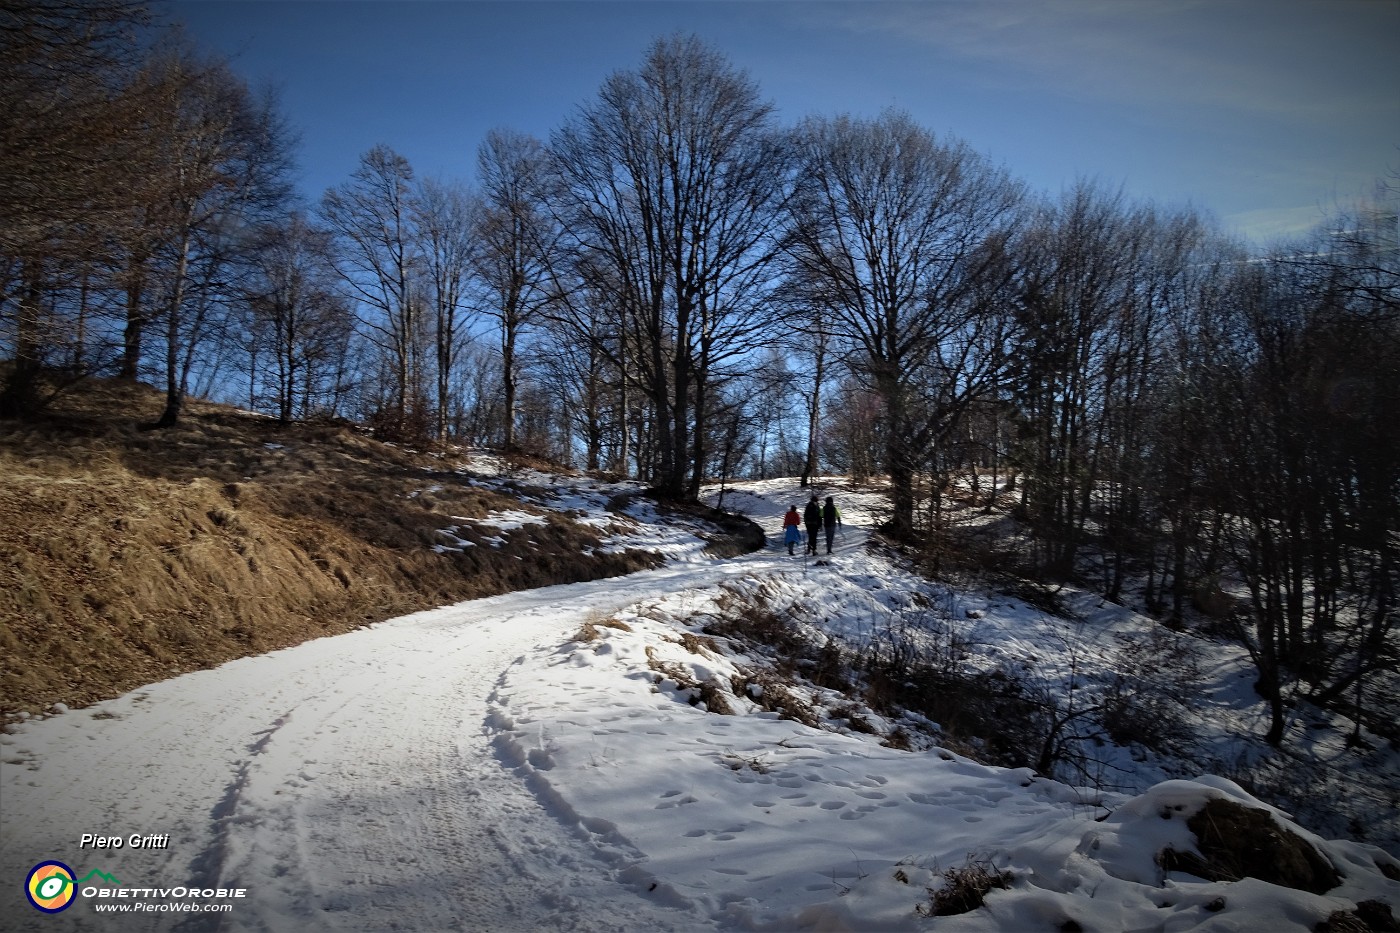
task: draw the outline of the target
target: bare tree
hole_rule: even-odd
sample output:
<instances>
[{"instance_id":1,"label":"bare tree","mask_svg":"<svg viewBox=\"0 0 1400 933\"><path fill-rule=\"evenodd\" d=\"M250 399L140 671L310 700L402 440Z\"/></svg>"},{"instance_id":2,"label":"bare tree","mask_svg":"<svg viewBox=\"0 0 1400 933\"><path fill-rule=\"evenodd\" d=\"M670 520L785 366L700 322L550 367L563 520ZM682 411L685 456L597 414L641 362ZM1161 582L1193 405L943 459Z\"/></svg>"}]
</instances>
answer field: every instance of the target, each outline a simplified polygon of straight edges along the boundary
<instances>
[{"instance_id":1,"label":"bare tree","mask_svg":"<svg viewBox=\"0 0 1400 933\"><path fill-rule=\"evenodd\" d=\"M424 394L422 361L424 328L421 297L414 290L422 260L412 208L412 169L407 159L382 144L365 153L349 182L330 188L322 198L320 214L336 238L339 269L352 297L362 310L360 321L371 341L386 358L390 383L387 399L388 411L378 413L380 424L394 434L418 434L422 429Z\"/></svg>"},{"instance_id":2,"label":"bare tree","mask_svg":"<svg viewBox=\"0 0 1400 933\"><path fill-rule=\"evenodd\" d=\"M86 351L91 296L105 288L111 272L111 242L123 234L129 214L135 157L143 147L135 118L140 106L126 90L144 52L138 36L148 19L144 4L119 0L7 0L0 4L0 179L0 338L12 346L14 361L0 391L0 417L28 414L40 406L40 373L66 347L65 362L77 377L106 361Z\"/></svg>"},{"instance_id":3,"label":"bare tree","mask_svg":"<svg viewBox=\"0 0 1400 933\"><path fill-rule=\"evenodd\" d=\"M1095 485L1105 471L1099 457L1109 448L1102 437L1112 418L1123 417L1130 429L1135 413L1125 407L1124 386L1132 382L1134 395L1141 394L1157 339L1151 303L1140 287L1148 262L1152 222L1146 213L1128 206L1120 193L1106 191L1091 182L1081 182L1065 192L1058 203L1044 206L1020 242L1019 316L1023 334L1014 351L1012 384L1022 441L1017 461L1024 471L1023 502L1044 550L1043 564L1057 574L1071 575L1083 543ZM1130 484L1124 491L1130 494L1141 485Z\"/></svg>"},{"instance_id":4,"label":"bare tree","mask_svg":"<svg viewBox=\"0 0 1400 933\"><path fill-rule=\"evenodd\" d=\"M1390 722L1366 709L1363 690L1400 667L1395 608L1400 586L1400 446L1390 425L1400 398L1400 328L1394 315L1396 297L1366 287L1375 259L1395 264L1397 257L1365 256L1329 234L1271 261L1254 263L1238 271L1233 339L1223 346L1209 396L1217 402L1209 428L1207 488L1227 522L1223 546L1247 591L1248 612L1237 615L1237 632L1259 669L1257 688L1272 710L1266 740L1279 745L1287 729L1289 695L1296 690L1327 706L1350 701L1359 736L1362 724L1392 734Z\"/></svg>"},{"instance_id":5,"label":"bare tree","mask_svg":"<svg viewBox=\"0 0 1400 933\"><path fill-rule=\"evenodd\" d=\"M652 480L650 450L653 446L646 429L648 425L634 388L643 382L636 361L644 355L635 330L630 325L628 308L635 306L638 298L612 263L599 261L595 253L570 235L561 239L557 264L551 269L552 281L550 300L542 309L544 345L574 361L585 357L590 361L587 381L597 389L589 395L598 404L588 406L589 416L594 419L585 435L585 446L592 453L596 441L600 467L646 480Z\"/></svg>"},{"instance_id":6,"label":"bare tree","mask_svg":"<svg viewBox=\"0 0 1400 933\"><path fill-rule=\"evenodd\" d=\"M799 264L783 261L779 258L784 279L773 303L782 310L787 331L773 343L789 356L795 368L784 380L784 398L800 398L806 417L806 454L800 470L800 485L805 489L819 472L823 400L829 395L822 390L836 365L830 308L823 281L814 278Z\"/></svg>"},{"instance_id":7,"label":"bare tree","mask_svg":"<svg viewBox=\"0 0 1400 933\"><path fill-rule=\"evenodd\" d=\"M776 343L755 356L750 371L737 382L737 391L745 398L744 411L733 416L728 424L725 439L729 443L738 443L740 439L749 439L753 449L744 451L752 461L751 472L759 479L786 474L802 430L789 421L795 410L793 397L811 398L811 378L800 370L794 371L791 364L802 357L787 347ZM742 458L732 455L733 466L737 468ZM809 422L808 441L813 438Z\"/></svg>"},{"instance_id":8,"label":"bare tree","mask_svg":"<svg viewBox=\"0 0 1400 933\"><path fill-rule=\"evenodd\" d=\"M885 438L887 426L879 396L848 373L837 384L821 426L823 457L837 469L848 474L856 483L864 483L875 473L883 450L887 445Z\"/></svg>"},{"instance_id":9,"label":"bare tree","mask_svg":"<svg viewBox=\"0 0 1400 933\"><path fill-rule=\"evenodd\" d=\"M122 184L130 164L123 160L137 149L123 92L144 54L138 33L149 22L145 4L123 0L5 0L0 5L0 176L7 180L0 188L0 253L9 258L55 254L71 260L94 246L93 240L74 238L122 222L127 200Z\"/></svg>"},{"instance_id":10,"label":"bare tree","mask_svg":"<svg viewBox=\"0 0 1400 933\"><path fill-rule=\"evenodd\" d=\"M628 432L625 383L614 361L627 355L616 347L623 334L616 325L617 318L603 297L577 284L576 301L554 301L540 320L543 339L536 346L532 367L555 395L555 406L569 418L574 436L582 443L585 469L625 472L628 453Z\"/></svg>"},{"instance_id":11,"label":"bare tree","mask_svg":"<svg viewBox=\"0 0 1400 933\"><path fill-rule=\"evenodd\" d=\"M804 280L818 285L831 310L832 325L846 345L847 359L881 398L887 423L884 457L893 499L892 533L905 538L914 532L914 478L932 448L950 433L967 404L986 388L998 322L992 311L1010 274L1004 247L1022 198L1020 185L959 141L941 142L901 113L887 112L875 120L810 118L796 131L799 164L789 252Z\"/></svg>"},{"instance_id":12,"label":"bare tree","mask_svg":"<svg viewBox=\"0 0 1400 933\"><path fill-rule=\"evenodd\" d=\"M353 329L353 318L337 288L327 232L314 228L303 214L294 211L284 223L268 226L262 230L255 261L255 271L248 281L244 298L248 311L248 349L265 348L271 360L265 369L250 357L250 374L255 381L260 372L266 372L279 420L284 421L332 408L340 374L338 370Z\"/></svg>"},{"instance_id":13,"label":"bare tree","mask_svg":"<svg viewBox=\"0 0 1400 933\"><path fill-rule=\"evenodd\" d=\"M562 185L561 213L574 239L576 254L597 287L609 289L639 352L618 369L635 374L651 408L655 484L663 494L679 498L697 495L703 461L705 396L715 371L753 337L763 322L760 299L782 183L782 151L769 131L772 108L760 101L752 80L694 37L673 37L655 42L638 72L617 72L605 82L596 100L553 136L551 148Z\"/></svg>"},{"instance_id":14,"label":"bare tree","mask_svg":"<svg viewBox=\"0 0 1400 933\"><path fill-rule=\"evenodd\" d=\"M151 148L142 166L148 184L146 210L148 242L154 249L142 277L159 283L158 312L165 324L164 367L167 403L156 426L172 425L181 413L193 358L208 321L207 316L224 271L248 226L270 211L284 207L287 196L288 141L271 99L257 100L224 63L200 58L178 41L154 59L147 72Z\"/></svg>"},{"instance_id":15,"label":"bare tree","mask_svg":"<svg viewBox=\"0 0 1400 933\"><path fill-rule=\"evenodd\" d=\"M466 304L473 252L472 236L479 214L479 202L460 184L426 180L419 187L413 201L415 224L421 242L422 276L432 316L436 379L436 435L439 442L446 442L450 431L452 398L452 375L461 354L467 321Z\"/></svg>"},{"instance_id":16,"label":"bare tree","mask_svg":"<svg viewBox=\"0 0 1400 933\"><path fill-rule=\"evenodd\" d=\"M1128 240L1118 247L1131 263L1126 295L1109 319L1102 374L1102 405L1095 415L1089 471L1099 484L1095 494L1100 532L1097 553L1102 572L1104 595L1117 602L1122 596L1130 566L1144 559L1151 565L1161 527L1174 521L1161 493L1166 484L1160 418L1172 393L1173 376L1191 365L1189 360L1173 360L1173 335L1180 330L1176 322L1197 317L1203 279L1211 273L1217 246L1206 224L1190 210L1167 212L1144 205L1130 211Z\"/></svg>"},{"instance_id":17,"label":"bare tree","mask_svg":"<svg viewBox=\"0 0 1400 933\"><path fill-rule=\"evenodd\" d=\"M483 200L474 228L476 247L471 257L476 277L487 297L483 308L499 322L504 399L504 447L514 448L519 371L518 346L524 329L536 321L543 305L550 300L554 278L551 268L562 232L548 206L551 178L543 145L531 136L504 129L491 130L478 152L478 174Z\"/></svg>"}]
</instances>

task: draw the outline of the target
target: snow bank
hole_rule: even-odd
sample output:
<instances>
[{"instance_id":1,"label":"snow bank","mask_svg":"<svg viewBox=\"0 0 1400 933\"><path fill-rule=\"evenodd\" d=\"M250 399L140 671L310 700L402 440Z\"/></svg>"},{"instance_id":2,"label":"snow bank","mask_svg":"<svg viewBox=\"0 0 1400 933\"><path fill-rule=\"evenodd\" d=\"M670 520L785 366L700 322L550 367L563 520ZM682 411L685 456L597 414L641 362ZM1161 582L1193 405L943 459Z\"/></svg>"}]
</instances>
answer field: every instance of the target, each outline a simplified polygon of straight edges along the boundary
<instances>
[{"instance_id":1,"label":"snow bank","mask_svg":"<svg viewBox=\"0 0 1400 933\"><path fill-rule=\"evenodd\" d=\"M1400 866L1377 848L1319 839L1223 778L1165 781L1138 795L1100 793L1039 778L1028 770L983 766L939 748L913 753L880 746L878 737L813 729L765 710L743 691L746 659L712 650L687 622L712 611L716 592L691 592L633 607L598 628L593 641L562 643L513 665L493 693L491 722L499 752L569 823L586 829L630 881L660 898L741 929L888 930L1310 930L1367 898L1400 907L1400 883L1384 878L1377 864ZM1320 896L1257 881L1210 882L1160 868L1162 850L1194 851L1188 819L1213 798L1268 810L1285 827L1313 843L1345 876L1341 887ZM990 891L983 909L931 919L934 893L948 884L947 876L973 865L1008 877L1009 889Z\"/></svg>"}]
</instances>

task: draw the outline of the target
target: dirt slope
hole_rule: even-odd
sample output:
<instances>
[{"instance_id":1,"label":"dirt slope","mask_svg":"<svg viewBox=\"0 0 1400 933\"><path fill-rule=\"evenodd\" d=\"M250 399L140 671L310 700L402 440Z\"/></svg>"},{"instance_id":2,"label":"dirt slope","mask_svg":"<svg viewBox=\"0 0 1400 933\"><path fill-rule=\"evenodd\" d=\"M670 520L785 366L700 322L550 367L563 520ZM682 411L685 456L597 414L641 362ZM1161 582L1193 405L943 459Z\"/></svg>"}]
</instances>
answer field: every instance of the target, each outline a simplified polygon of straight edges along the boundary
<instances>
[{"instance_id":1,"label":"dirt slope","mask_svg":"<svg viewBox=\"0 0 1400 933\"><path fill-rule=\"evenodd\" d=\"M413 452L373 441L346 425L289 425L221 406L191 403L182 425L163 431L139 430L160 413L161 397L146 386L104 382L67 393L37 422L0 421L0 714L39 710L57 702L81 706L169 676L334 633L414 610L529 587L597 578L654 566L660 558L644 552L582 554L598 541L595 531L557 517L511 534L505 546L464 548L461 553L437 553L438 530L496 509L520 508L518 500L464 482L452 455Z\"/></svg>"}]
</instances>

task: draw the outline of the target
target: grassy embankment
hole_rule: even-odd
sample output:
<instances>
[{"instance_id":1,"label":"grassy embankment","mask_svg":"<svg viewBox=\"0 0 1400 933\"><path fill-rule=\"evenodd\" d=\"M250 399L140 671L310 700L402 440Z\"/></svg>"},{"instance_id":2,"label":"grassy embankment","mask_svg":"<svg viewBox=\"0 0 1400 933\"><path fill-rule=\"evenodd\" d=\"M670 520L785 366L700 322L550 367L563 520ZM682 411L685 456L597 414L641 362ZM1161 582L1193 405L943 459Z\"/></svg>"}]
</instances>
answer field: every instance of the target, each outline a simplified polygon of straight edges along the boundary
<instances>
[{"instance_id":1,"label":"grassy embankment","mask_svg":"<svg viewBox=\"0 0 1400 933\"><path fill-rule=\"evenodd\" d=\"M457 521L523 505L508 493L466 484L452 455L416 452L378 442L347 425L289 424L220 406L191 402L180 426L162 431L140 430L159 415L162 396L145 386L94 382L60 397L40 419L0 425L0 713L35 712L54 704L85 705L170 676L337 633L411 611L513 590L620 574L656 565L661 559L651 552L593 553L598 533L558 513L507 535L505 544L439 554L440 529L456 525L458 537L473 541L476 526Z\"/></svg>"}]
</instances>

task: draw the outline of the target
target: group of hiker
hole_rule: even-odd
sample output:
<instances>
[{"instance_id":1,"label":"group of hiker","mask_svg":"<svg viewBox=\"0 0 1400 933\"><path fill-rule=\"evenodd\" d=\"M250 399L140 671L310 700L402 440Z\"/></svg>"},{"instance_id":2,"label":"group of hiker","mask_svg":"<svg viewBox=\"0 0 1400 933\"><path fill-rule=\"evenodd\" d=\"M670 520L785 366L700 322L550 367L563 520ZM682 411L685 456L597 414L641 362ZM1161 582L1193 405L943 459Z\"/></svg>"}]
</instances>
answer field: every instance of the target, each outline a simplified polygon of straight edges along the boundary
<instances>
[{"instance_id":1,"label":"group of hiker","mask_svg":"<svg viewBox=\"0 0 1400 933\"><path fill-rule=\"evenodd\" d=\"M832 554L836 528L842 524L840 514L832 496L826 497L824 505L819 502L817 494L812 494L804 513L800 514L796 505L792 506L784 517L784 538L789 555L795 555L795 547L801 540L801 529L804 522L806 530L806 554L814 555L818 553L818 536L825 529L826 553Z\"/></svg>"}]
</instances>

